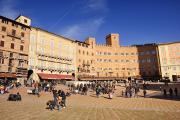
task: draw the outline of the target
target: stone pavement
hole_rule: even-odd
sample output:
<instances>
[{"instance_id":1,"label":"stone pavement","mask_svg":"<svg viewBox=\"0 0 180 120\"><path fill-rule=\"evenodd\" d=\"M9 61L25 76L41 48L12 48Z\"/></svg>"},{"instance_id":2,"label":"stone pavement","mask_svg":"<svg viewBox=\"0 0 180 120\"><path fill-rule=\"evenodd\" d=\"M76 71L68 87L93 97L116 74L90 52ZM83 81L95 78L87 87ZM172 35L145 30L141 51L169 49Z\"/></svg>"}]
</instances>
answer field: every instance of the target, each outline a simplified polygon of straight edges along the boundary
<instances>
[{"instance_id":1,"label":"stone pavement","mask_svg":"<svg viewBox=\"0 0 180 120\"><path fill-rule=\"evenodd\" d=\"M122 98L121 93L122 87L117 87L115 94L113 99L107 99L107 95L103 95L102 94L100 98L96 98L95 93L89 92L87 96L79 95L80 94L75 95L71 95L71 96L67 98L67 108L63 108L59 113L57 110L51 111L46 108L46 102L52 99L52 94L43 92L39 98L37 96L31 95L26 94L26 88L14 89L9 92L12 93L16 93L18 90L22 96L22 102L14 102L6 101L8 94L0 95L0 120L180 120L180 101L176 100L170 100L151 98L145 98L141 97L137 98ZM57 88L62 88L68 90L63 85ZM149 94L153 94L155 91L148 91ZM143 95L141 91L140 96Z\"/></svg>"}]
</instances>

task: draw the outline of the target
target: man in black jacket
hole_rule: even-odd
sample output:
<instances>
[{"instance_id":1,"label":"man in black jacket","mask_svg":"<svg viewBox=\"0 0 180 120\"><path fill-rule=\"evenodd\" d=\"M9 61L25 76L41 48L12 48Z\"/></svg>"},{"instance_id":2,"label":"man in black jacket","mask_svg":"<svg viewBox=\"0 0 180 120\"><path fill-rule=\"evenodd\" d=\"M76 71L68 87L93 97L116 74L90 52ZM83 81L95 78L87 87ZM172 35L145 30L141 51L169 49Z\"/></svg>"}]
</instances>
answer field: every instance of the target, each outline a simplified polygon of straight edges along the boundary
<instances>
[{"instance_id":1,"label":"man in black jacket","mask_svg":"<svg viewBox=\"0 0 180 120\"><path fill-rule=\"evenodd\" d=\"M67 107L66 106L66 95L64 91L62 90L61 89L61 94L60 95L62 98L63 108Z\"/></svg>"}]
</instances>

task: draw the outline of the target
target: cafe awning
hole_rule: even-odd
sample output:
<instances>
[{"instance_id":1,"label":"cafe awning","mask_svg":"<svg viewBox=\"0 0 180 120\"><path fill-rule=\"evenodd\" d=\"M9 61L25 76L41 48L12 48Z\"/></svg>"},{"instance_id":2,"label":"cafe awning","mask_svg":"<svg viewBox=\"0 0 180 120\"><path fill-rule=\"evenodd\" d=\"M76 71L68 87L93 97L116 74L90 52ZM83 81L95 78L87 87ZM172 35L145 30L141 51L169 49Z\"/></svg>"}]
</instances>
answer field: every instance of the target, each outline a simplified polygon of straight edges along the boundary
<instances>
[{"instance_id":1,"label":"cafe awning","mask_svg":"<svg viewBox=\"0 0 180 120\"><path fill-rule=\"evenodd\" d=\"M41 79L48 80L55 80L68 79L72 79L73 78L72 75L68 75L56 74L52 74L42 73L38 73L38 74Z\"/></svg>"},{"instance_id":2,"label":"cafe awning","mask_svg":"<svg viewBox=\"0 0 180 120\"><path fill-rule=\"evenodd\" d=\"M0 73L0 78L16 78L16 74L12 73Z\"/></svg>"}]
</instances>

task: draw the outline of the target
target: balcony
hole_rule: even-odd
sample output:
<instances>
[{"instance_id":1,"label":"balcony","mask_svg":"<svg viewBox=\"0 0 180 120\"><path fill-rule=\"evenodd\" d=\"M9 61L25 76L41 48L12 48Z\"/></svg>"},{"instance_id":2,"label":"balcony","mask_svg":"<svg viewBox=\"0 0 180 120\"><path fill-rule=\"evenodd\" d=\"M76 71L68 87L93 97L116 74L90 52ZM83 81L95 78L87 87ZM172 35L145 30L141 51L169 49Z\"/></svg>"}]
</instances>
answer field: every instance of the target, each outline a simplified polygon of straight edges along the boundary
<instances>
[{"instance_id":1,"label":"balcony","mask_svg":"<svg viewBox=\"0 0 180 120\"><path fill-rule=\"evenodd\" d=\"M12 56L10 56L9 59L13 60L17 57Z\"/></svg>"},{"instance_id":2,"label":"balcony","mask_svg":"<svg viewBox=\"0 0 180 120\"><path fill-rule=\"evenodd\" d=\"M18 69L28 69L24 66L17 66Z\"/></svg>"},{"instance_id":3,"label":"balcony","mask_svg":"<svg viewBox=\"0 0 180 120\"><path fill-rule=\"evenodd\" d=\"M17 35L18 34L13 34L9 32L8 31L7 36L8 36L19 39L21 40L21 36Z\"/></svg>"},{"instance_id":4,"label":"balcony","mask_svg":"<svg viewBox=\"0 0 180 120\"><path fill-rule=\"evenodd\" d=\"M9 63L9 67L10 65L11 67L14 66L14 63Z\"/></svg>"}]
</instances>

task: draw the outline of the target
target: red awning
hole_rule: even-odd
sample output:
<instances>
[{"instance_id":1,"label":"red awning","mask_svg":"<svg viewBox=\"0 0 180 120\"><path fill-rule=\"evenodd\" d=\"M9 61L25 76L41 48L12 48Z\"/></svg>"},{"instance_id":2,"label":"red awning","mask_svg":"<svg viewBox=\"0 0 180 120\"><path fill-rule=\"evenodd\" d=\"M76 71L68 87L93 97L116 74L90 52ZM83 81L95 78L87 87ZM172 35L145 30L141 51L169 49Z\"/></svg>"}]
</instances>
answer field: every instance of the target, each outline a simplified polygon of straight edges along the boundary
<instances>
[{"instance_id":1,"label":"red awning","mask_svg":"<svg viewBox=\"0 0 180 120\"><path fill-rule=\"evenodd\" d=\"M67 79L72 79L72 75L67 75L57 74L53 74L41 73L37 73L41 79L50 80L54 80Z\"/></svg>"},{"instance_id":2,"label":"red awning","mask_svg":"<svg viewBox=\"0 0 180 120\"><path fill-rule=\"evenodd\" d=\"M10 73L0 73L0 78L16 78L16 74Z\"/></svg>"}]
</instances>

